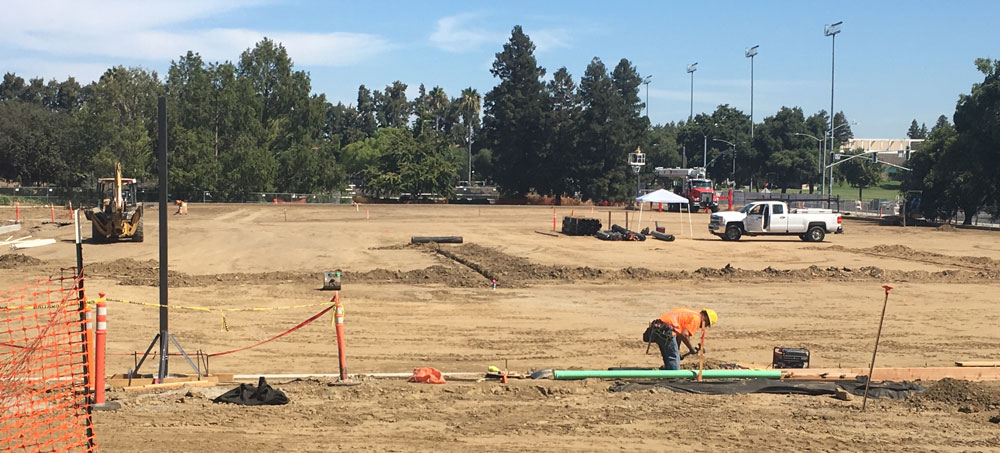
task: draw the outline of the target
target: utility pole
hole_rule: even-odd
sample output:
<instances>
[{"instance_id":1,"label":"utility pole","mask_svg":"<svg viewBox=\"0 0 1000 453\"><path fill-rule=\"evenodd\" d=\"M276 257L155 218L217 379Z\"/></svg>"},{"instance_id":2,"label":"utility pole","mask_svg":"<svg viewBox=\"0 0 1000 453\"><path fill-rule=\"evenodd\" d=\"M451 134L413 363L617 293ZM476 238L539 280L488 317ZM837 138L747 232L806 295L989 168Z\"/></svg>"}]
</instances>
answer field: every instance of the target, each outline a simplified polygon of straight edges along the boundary
<instances>
[{"instance_id":1,"label":"utility pole","mask_svg":"<svg viewBox=\"0 0 1000 453\"><path fill-rule=\"evenodd\" d=\"M751 89L750 112L750 128L751 136L748 150L752 152L752 148L754 140L754 116L753 112L754 96L753 84L754 76L754 58L758 53L759 44L747 49L746 50L745 56L751 59ZM735 168L735 150L734 152L734 170ZM734 180L735 182L735 175Z\"/></svg>"},{"instance_id":2,"label":"utility pole","mask_svg":"<svg viewBox=\"0 0 1000 453\"><path fill-rule=\"evenodd\" d=\"M829 150L832 152L835 148L834 120L835 116L834 109L834 91L835 61L835 36L841 32L840 27L843 22L841 21L824 27L824 36L831 36L832 40L831 69L831 97L830 120L830 145ZM830 170L830 183L827 187L827 195L832 195L832 167ZM824 153L824 167L826 159L826 153ZM824 181L826 177L824 174Z\"/></svg>"}]
</instances>

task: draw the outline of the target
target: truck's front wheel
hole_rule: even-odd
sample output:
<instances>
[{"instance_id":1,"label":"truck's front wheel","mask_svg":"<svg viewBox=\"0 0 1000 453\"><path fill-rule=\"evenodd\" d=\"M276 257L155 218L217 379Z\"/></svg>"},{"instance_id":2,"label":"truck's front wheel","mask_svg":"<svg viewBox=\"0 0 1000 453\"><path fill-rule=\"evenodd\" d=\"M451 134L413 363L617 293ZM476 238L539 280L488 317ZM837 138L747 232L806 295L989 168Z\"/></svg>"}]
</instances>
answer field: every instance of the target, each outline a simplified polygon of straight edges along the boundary
<instances>
[{"instance_id":1,"label":"truck's front wheel","mask_svg":"<svg viewBox=\"0 0 1000 453\"><path fill-rule=\"evenodd\" d=\"M809 242L822 242L825 237L825 232L823 228L819 226L812 226L806 234Z\"/></svg>"},{"instance_id":2,"label":"truck's front wheel","mask_svg":"<svg viewBox=\"0 0 1000 453\"><path fill-rule=\"evenodd\" d=\"M733 224L727 226L723 239L730 241L738 241L741 237L742 233L741 228L737 225Z\"/></svg>"}]
</instances>

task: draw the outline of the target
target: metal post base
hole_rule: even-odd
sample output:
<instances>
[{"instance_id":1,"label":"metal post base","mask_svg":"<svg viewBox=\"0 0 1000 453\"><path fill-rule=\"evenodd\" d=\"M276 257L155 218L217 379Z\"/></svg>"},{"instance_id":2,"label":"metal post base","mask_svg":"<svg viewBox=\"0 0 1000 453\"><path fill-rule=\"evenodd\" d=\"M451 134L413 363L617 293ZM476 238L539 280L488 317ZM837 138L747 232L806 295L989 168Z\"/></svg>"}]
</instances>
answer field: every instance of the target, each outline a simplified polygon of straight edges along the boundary
<instances>
[{"instance_id":1,"label":"metal post base","mask_svg":"<svg viewBox=\"0 0 1000 453\"><path fill-rule=\"evenodd\" d=\"M138 373L142 365L152 350L154 346L161 337L160 333L156 334L140 360L138 362L134 370L130 371L127 377L132 378L140 377ZM168 333L166 335L169 341L175 346L199 377L203 377L204 375L199 368L186 353L172 334Z\"/></svg>"}]
</instances>

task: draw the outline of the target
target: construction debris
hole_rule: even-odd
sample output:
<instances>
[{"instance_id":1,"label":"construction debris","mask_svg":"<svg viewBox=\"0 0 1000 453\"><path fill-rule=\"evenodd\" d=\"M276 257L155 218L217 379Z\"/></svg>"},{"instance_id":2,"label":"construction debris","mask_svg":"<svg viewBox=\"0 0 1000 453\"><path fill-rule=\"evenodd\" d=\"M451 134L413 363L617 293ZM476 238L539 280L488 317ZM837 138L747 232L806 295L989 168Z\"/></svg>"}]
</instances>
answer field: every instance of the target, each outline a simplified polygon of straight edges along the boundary
<instances>
[{"instance_id":1,"label":"construction debris","mask_svg":"<svg viewBox=\"0 0 1000 453\"><path fill-rule=\"evenodd\" d=\"M17 250L38 247L42 246L49 245L56 243L56 239L36 239L30 240L16 241L10 245L10 250Z\"/></svg>"}]
</instances>

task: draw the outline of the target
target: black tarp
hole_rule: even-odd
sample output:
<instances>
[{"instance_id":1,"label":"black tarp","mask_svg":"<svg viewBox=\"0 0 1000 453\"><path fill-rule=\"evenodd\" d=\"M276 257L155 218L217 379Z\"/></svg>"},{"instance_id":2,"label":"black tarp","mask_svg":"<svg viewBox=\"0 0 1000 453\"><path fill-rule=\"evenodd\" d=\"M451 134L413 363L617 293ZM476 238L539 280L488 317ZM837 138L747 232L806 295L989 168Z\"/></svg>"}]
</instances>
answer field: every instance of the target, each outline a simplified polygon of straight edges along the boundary
<instances>
[{"instance_id":1,"label":"black tarp","mask_svg":"<svg viewBox=\"0 0 1000 453\"><path fill-rule=\"evenodd\" d=\"M250 384L243 384L219 396L212 401L216 403L227 403L252 406L259 405L283 405L288 403L289 399L282 391L274 389L268 384L262 375L256 387Z\"/></svg>"},{"instance_id":2,"label":"black tarp","mask_svg":"<svg viewBox=\"0 0 1000 453\"><path fill-rule=\"evenodd\" d=\"M767 379L720 380L707 381L677 380L667 380L652 382L626 382L616 384L609 389L612 392L630 392L654 389L682 393L719 395L756 393L818 395L835 395L839 387L852 394L860 396L864 394L865 382L863 377L853 381L808 382ZM870 384L869 398L884 398L903 399L923 390L922 386L909 381L900 382L884 381Z\"/></svg>"}]
</instances>

